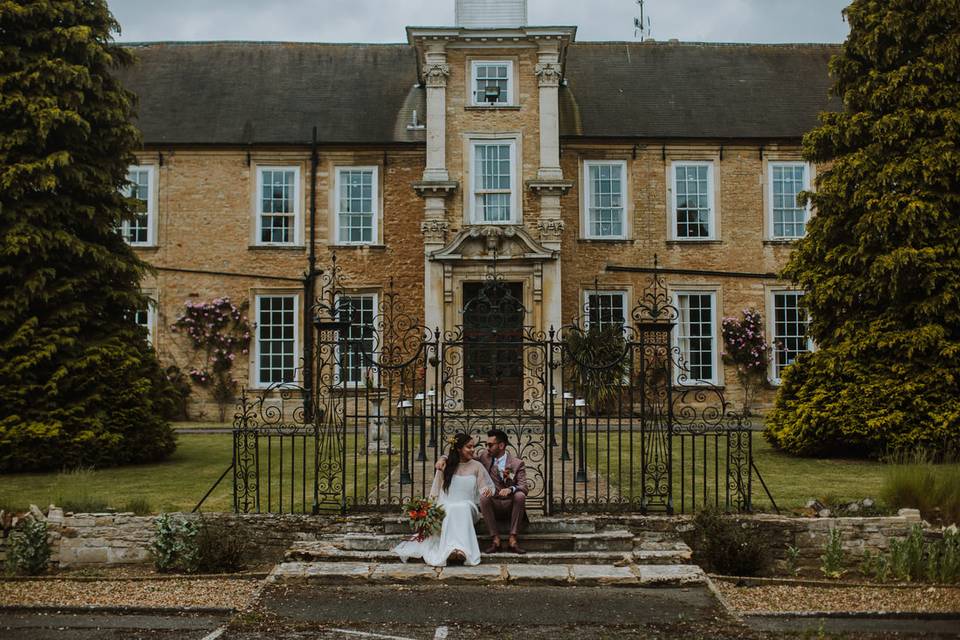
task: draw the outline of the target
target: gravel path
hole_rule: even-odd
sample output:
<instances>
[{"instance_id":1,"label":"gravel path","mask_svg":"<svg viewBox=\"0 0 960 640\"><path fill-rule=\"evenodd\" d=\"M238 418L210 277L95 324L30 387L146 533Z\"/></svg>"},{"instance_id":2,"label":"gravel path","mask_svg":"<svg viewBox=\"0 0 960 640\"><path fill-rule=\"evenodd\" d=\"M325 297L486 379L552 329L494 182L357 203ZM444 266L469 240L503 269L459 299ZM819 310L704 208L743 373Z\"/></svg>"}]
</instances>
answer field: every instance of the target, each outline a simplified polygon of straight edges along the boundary
<instances>
[{"instance_id":1,"label":"gravel path","mask_svg":"<svg viewBox=\"0 0 960 640\"><path fill-rule=\"evenodd\" d=\"M171 580L139 581L81 581L59 580L17 581L0 581L0 605L101 606L240 608L247 604L260 584L260 580L240 579L208 579L200 580L184 578Z\"/></svg>"},{"instance_id":2,"label":"gravel path","mask_svg":"<svg viewBox=\"0 0 960 640\"><path fill-rule=\"evenodd\" d=\"M714 582L733 609L744 612L822 611L893 612L960 612L960 588L938 587L914 587L904 588L882 587L844 587L840 588L778 585L741 587L719 580Z\"/></svg>"}]
</instances>

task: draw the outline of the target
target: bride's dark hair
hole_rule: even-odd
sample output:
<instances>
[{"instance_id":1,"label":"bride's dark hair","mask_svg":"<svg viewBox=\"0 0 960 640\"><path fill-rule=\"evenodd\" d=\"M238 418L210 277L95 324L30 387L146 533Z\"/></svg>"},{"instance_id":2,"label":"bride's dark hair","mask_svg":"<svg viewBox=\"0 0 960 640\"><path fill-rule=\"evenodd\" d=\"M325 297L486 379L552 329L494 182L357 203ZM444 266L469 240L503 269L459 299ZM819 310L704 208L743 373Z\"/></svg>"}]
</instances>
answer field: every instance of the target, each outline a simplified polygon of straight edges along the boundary
<instances>
[{"instance_id":1,"label":"bride's dark hair","mask_svg":"<svg viewBox=\"0 0 960 640\"><path fill-rule=\"evenodd\" d=\"M454 475L460 463L460 451L465 445L471 441L471 436L465 433L458 433L453 436L450 448L447 455L447 461L443 471L444 478L443 481L443 490L447 491Z\"/></svg>"}]
</instances>

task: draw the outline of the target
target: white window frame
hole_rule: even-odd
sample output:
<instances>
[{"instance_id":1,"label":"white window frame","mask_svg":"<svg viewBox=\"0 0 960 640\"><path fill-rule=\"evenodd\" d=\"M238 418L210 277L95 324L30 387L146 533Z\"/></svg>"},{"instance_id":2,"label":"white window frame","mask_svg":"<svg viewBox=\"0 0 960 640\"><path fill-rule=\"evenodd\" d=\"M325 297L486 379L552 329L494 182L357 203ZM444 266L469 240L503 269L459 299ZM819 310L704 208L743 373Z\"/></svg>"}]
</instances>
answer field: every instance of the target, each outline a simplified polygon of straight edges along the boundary
<instances>
[{"instance_id":1,"label":"white window frame","mask_svg":"<svg viewBox=\"0 0 960 640\"><path fill-rule=\"evenodd\" d=\"M254 347L251 351L254 358L251 369L253 388L263 389L273 386L278 387L288 384L295 384L297 380L298 362L301 355L300 346L300 304L298 295L285 291L274 292L265 291L255 294L254 308L255 314ZM260 322L261 302L265 298L293 298L293 379L289 382L262 382L260 363L261 333L262 327Z\"/></svg>"},{"instance_id":2,"label":"white window frame","mask_svg":"<svg viewBox=\"0 0 960 640\"><path fill-rule=\"evenodd\" d=\"M379 293L372 291L345 291L336 299L347 298L360 298L367 297L372 298L372 304L373 318L374 325L373 329L375 334L379 307ZM347 388L360 388L365 385L366 375L366 371L361 371L360 380L356 382L344 380L344 373L341 365L337 363L335 380ZM379 388L379 372L375 371L372 383L374 388ZM336 348L337 353L336 358L336 362L341 364L342 358L340 351L339 343ZM376 361L378 353L376 350L377 341L374 335L374 349L373 356ZM339 302L335 302L336 305L339 310Z\"/></svg>"},{"instance_id":3,"label":"white window frame","mask_svg":"<svg viewBox=\"0 0 960 640\"><path fill-rule=\"evenodd\" d=\"M668 236L671 240L679 242L699 242L714 241L718 238L715 186L715 173L714 160L675 160L671 162L669 183L670 187L669 200L670 222L670 231ZM678 235L677 202L677 169L682 166L694 166L698 167L705 166L707 170L707 195L709 211L708 225L709 231L708 236L686 237Z\"/></svg>"},{"instance_id":4,"label":"white window frame","mask_svg":"<svg viewBox=\"0 0 960 640\"><path fill-rule=\"evenodd\" d=\"M146 325L144 325L137 323L140 326L144 326L147 330L148 344L154 347L155 339L157 314L156 307L157 303L154 299L153 296L148 294L148 301L146 309L147 319ZM135 314L140 312L135 310ZM134 320L136 321L136 314Z\"/></svg>"},{"instance_id":5,"label":"white window frame","mask_svg":"<svg viewBox=\"0 0 960 640\"><path fill-rule=\"evenodd\" d=\"M515 105L514 65L512 60L501 60L470 60L470 66L469 85L468 89L470 94L470 105L477 107L495 108ZM506 100L502 102L489 103L484 100L477 100L477 68L480 66L488 66L495 65L506 66L507 70L507 89Z\"/></svg>"},{"instance_id":6,"label":"white window frame","mask_svg":"<svg viewBox=\"0 0 960 640\"><path fill-rule=\"evenodd\" d=\"M806 292L802 290L783 288L767 290L767 322L766 333L771 351L768 366L768 379L771 384L777 386L781 385L781 378L777 376L777 366L776 359L777 355L776 314L776 296L786 294L805 296ZM815 351L815 345L809 334L809 327L810 317L809 310L807 310L807 352Z\"/></svg>"},{"instance_id":7,"label":"white window frame","mask_svg":"<svg viewBox=\"0 0 960 640\"><path fill-rule=\"evenodd\" d=\"M146 171L148 175L147 216L147 240L143 242L133 242L128 239L130 220L122 220L120 227L120 231L126 243L131 246L138 247L151 247L156 246L156 203L157 197L156 178L157 174L155 164L138 164L129 166L127 172L140 171ZM130 198L128 190L124 188L124 195Z\"/></svg>"},{"instance_id":8,"label":"white window frame","mask_svg":"<svg viewBox=\"0 0 960 640\"><path fill-rule=\"evenodd\" d=\"M581 237L588 239L628 239L627 213L628 209L628 185L627 162L623 160L584 160L582 176L583 194L581 205ZM608 235L594 234L591 214L592 182L590 178L590 169L596 166L615 166L621 169L621 233Z\"/></svg>"},{"instance_id":9,"label":"white window frame","mask_svg":"<svg viewBox=\"0 0 960 640\"><path fill-rule=\"evenodd\" d=\"M471 138L468 147L470 173L469 177L468 198L469 224L476 225L513 225L521 223L521 213L519 207L518 169L517 158L518 141L516 137L505 137L501 138ZM479 176L479 171L476 161L476 147L486 145L504 145L510 145L510 197L511 219L501 221L485 221L480 218L477 204L476 182Z\"/></svg>"},{"instance_id":10,"label":"white window frame","mask_svg":"<svg viewBox=\"0 0 960 640\"><path fill-rule=\"evenodd\" d=\"M596 295L600 295L619 296L622 302L624 334L626 334L629 324L629 309L628 305L629 299L629 292L625 289L592 289L583 291L583 304L582 308L584 312L583 327L589 330L590 326L590 297Z\"/></svg>"},{"instance_id":11,"label":"white window frame","mask_svg":"<svg viewBox=\"0 0 960 640\"><path fill-rule=\"evenodd\" d=\"M722 365L719 354L720 332L718 324L718 309L719 295L716 289L684 288L671 291L672 301L679 313L676 326L672 334L672 340L673 346L681 356L690 376L685 380L681 379L682 370L678 366L675 376L675 383L685 386L721 385ZM708 379L692 378L691 366L689 354L683 352L681 342L682 316L681 296L691 296L689 295L701 296L705 295L711 298L711 340L712 377Z\"/></svg>"},{"instance_id":12,"label":"white window frame","mask_svg":"<svg viewBox=\"0 0 960 640\"><path fill-rule=\"evenodd\" d=\"M299 165L256 165L256 174L255 215L256 219L254 244L258 246L295 246L302 245L301 230L302 209L301 204L301 171ZM263 195L263 175L264 171L294 171L294 188L292 198L293 207L291 237L290 242L262 242L263 220L264 216L277 214L262 211Z\"/></svg>"},{"instance_id":13,"label":"white window frame","mask_svg":"<svg viewBox=\"0 0 960 640\"><path fill-rule=\"evenodd\" d=\"M379 244L380 210L380 201L379 166L373 165L354 166L350 165L336 165L335 170L333 201L333 223L335 244L358 246ZM372 208L371 237L370 241L351 241L341 236L340 212L340 204L341 174L348 171L372 171L371 181L372 187L371 194Z\"/></svg>"},{"instance_id":14,"label":"white window frame","mask_svg":"<svg viewBox=\"0 0 960 640\"><path fill-rule=\"evenodd\" d=\"M777 235L774 217L774 167L802 167L804 171L804 177L802 189L806 191L810 190L812 168L810 163L802 161L774 160L767 160L767 208L766 215L768 227L768 239L779 241L791 241L800 239L806 235L806 230L811 218L811 206L809 202L804 206L804 235L798 236L791 236Z\"/></svg>"}]
</instances>

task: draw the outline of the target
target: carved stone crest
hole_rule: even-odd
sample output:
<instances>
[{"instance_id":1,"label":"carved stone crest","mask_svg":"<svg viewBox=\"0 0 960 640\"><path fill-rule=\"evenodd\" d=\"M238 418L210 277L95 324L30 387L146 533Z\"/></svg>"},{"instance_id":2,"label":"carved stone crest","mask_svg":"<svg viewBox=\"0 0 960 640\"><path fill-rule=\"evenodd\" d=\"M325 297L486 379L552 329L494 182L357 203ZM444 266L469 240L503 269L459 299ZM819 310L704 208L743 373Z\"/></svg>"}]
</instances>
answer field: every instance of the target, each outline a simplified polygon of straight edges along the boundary
<instances>
[{"instance_id":1,"label":"carved stone crest","mask_svg":"<svg viewBox=\"0 0 960 640\"><path fill-rule=\"evenodd\" d=\"M549 63L540 63L535 66L535 73L539 81L539 86L544 87L558 87L562 76L560 63Z\"/></svg>"},{"instance_id":2,"label":"carved stone crest","mask_svg":"<svg viewBox=\"0 0 960 640\"><path fill-rule=\"evenodd\" d=\"M423 72L423 78L427 87L434 87L441 88L446 87L448 78L450 73L450 65L446 63L435 63L426 67Z\"/></svg>"},{"instance_id":3,"label":"carved stone crest","mask_svg":"<svg viewBox=\"0 0 960 640\"><path fill-rule=\"evenodd\" d=\"M538 228L540 232L540 237L542 242L559 241L565 228L565 224L562 220L556 219L547 219L538 221Z\"/></svg>"},{"instance_id":4,"label":"carved stone crest","mask_svg":"<svg viewBox=\"0 0 960 640\"><path fill-rule=\"evenodd\" d=\"M449 229L449 225L446 221L440 220L426 220L421 225L421 230L427 242L444 242L446 238L446 233Z\"/></svg>"}]
</instances>

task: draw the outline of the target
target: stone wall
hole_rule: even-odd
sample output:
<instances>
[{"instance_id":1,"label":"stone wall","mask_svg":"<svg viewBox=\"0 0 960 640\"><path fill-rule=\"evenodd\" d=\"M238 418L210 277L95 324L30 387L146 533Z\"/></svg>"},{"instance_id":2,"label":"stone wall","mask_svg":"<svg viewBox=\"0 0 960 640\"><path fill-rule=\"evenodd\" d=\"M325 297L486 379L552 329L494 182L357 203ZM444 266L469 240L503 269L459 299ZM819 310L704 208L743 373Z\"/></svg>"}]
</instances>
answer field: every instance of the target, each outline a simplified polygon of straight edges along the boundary
<instances>
[{"instance_id":1,"label":"stone wall","mask_svg":"<svg viewBox=\"0 0 960 640\"><path fill-rule=\"evenodd\" d=\"M913 526L923 523L917 510L903 509L897 516L868 517L799 518L764 514L738 516L739 520L756 528L778 570L785 568L788 545L799 549L799 565L815 572L831 529L838 528L843 534L843 544L852 567L866 550L876 553L888 550L891 539L905 537ZM63 568L144 564L151 562L148 549L155 527L155 516L136 516L128 513L64 514L61 509L51 508L45 516L49 527L53 562ZM384 515L340 516L320 516L260 514L237 516L230 514L207 514L201 517L228 527L243 527L244 535L253 541L250 562L256 564L278 562L293 541L312 540L323 534L353 532L384 532ZM638 535L658 535L664 538L681 537L692 530L692 516L595 515L568 517L571 522L587 518L595 520L598 530L627 529ZM201 516L194 514L173 514L177 517L198 521ZM7 539L5 535L0 538L0 558ZM31 517L44 517L38 509Z\"/></svg>"}]
</instances>

